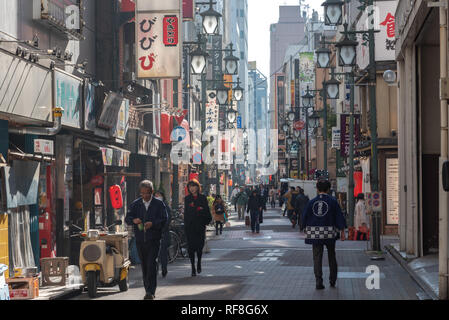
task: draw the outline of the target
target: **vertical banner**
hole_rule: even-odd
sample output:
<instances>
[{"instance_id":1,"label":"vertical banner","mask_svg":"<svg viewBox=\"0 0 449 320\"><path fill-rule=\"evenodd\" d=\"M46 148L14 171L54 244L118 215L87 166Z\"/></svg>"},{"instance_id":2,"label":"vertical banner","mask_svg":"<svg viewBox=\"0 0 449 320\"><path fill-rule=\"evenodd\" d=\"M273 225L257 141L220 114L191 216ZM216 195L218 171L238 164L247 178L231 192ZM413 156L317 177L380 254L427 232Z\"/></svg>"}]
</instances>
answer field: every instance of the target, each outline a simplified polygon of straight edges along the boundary
<instances>
[{"instance_id":1,"label":"vertical banner","mask_svg":"<svg viewBox=\"0 0 449 320\"><path fill-rule=\"evenodd\" d=\"M211 90L210 89L207 93L206 114L206 131L218 132L218 125L219 107L216 96L215 92Z\"/></svg>"},{"instance_id":2,"label":"vertical banner","mask_svg":"<svg viewBox=\"0 0 449 320\"><path fill-rule=\"evenodd\" d=\"M137 78L141 79L158 78L163 78L168 79L181 77L181 67L182 37L181 33L182 29L182 25L180 17L181 11L181 0L148 1L140 0L136 0L136 56Z\"/></svg>"},{"instance_id":3,"label":"vertical banner","mask_svg":"<svg viewBox=\"0 0 449 320\"><path fill-rule=\"evenodd\" d=\"M301 108L300 101L300 93L301 95L300 89L300 85L299 72L300 74L299 65L299 59L295 59L294 62L294 69L295 93L294 98L295 104L294 104L297 109L295 110L296 116L296 120L300 120L300 106Z\"/></svg>"},{"instance_id":4,"label":"vertical banner","mask_svg":"<svg viewBox=\"0 0 449 320\"><path fill-rule=\"evenodd\" d=\"M183 20L185 21L189 21L194 20L195 10L195 0L184 0L182 1L183 9Z\"/></svg>"},{"instance_id":5,"label":"vertical banner","mask_svg":"<svg viewBox=\"0 0 449 320\"><path fill-rule=\"evenodd\" d=\"M189 110L190 95L190 91L188 90L188 86L190 82L190 59L189 48L184 46L183 51L183 92L184 92L182 96L183 98L182 104L184 110Z\"/></svg>"},{"instance_id":6,"label":"vertical banner","mask_svg":"<svg viewBox=\"0 0 449 320\"><path fill-rule=\"evenodd\" d=\"M222 71L223 52L218 50L222 50L222 35L214 35L210 38L212 38L212 49L215 51L212 51L210 61L212 66L212 70L213 80L223 80L219 78ZM214 86L215 88L218 86Z\"/></svg>"},{"instance_id":7,"label":"vertical banner","mask_svg":"<svg viewBox=\"0 0 449 320\"><path fill-rule=\"evenodd\" d=\"M342 157L349 157L350 139L350 115L342 114L340 119L341 123L340 142L341 145L340 150ZM354 115L354 147L356 147L360 140L360 115Z\"/></svg>"}]
</instances>

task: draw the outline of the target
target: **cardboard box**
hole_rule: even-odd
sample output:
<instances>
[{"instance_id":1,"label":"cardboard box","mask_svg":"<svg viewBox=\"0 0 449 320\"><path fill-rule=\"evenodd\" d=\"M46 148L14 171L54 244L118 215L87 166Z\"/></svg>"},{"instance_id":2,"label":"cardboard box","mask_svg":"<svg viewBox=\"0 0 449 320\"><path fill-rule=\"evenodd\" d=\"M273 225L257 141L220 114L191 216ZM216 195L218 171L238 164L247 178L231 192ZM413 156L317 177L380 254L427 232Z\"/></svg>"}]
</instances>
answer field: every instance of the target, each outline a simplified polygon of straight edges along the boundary
<instances>
[{"instance_id":1,"label":"cardboard box","mask_svg":"<svg viewBox=\"0 0 449 320\"><path fill-rule=\"evenodd\" d=\"M39 295L39 277L34 277L32 278L16 278L8 279L7 281L9 288L10 300L25 300L37 298Z\"/></svg>"}]
</instances>

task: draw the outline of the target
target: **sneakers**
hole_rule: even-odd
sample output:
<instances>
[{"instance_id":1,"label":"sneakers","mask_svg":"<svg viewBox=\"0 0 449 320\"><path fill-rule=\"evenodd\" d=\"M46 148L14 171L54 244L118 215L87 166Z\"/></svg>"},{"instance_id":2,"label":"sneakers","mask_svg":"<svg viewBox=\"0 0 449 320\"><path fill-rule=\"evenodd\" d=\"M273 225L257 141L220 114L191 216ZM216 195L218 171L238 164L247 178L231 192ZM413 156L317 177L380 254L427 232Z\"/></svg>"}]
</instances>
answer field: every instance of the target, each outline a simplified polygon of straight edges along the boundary
<instances>
[{"instance_id":1,"label":"sneakers","mask_svg":"<svg viewBox=\"0 0 449 320\"><path fill-rule=\"evenodd\" d=\"M154 300L155 298L155 296L151 294L146 294L144 298L144 300Z\"/></svg>"}]
</instances>

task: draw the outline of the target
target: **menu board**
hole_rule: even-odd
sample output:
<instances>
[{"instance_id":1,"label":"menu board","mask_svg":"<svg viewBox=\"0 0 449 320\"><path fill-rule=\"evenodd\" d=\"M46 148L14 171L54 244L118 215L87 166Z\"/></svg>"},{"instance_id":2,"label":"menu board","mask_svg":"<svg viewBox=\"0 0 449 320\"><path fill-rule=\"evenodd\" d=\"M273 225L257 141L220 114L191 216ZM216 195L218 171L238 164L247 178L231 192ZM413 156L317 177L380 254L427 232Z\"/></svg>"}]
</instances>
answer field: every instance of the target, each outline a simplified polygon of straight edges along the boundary
<instances>
[{"instance_id":1,"label":"menu board","mask_svg":"<svg viewBox=\"0 0 449 320\"><path fill-rule=\"evenodd\" d=\"M399 160L396 158L390 158L386 160L386 182L387 194L386 196L387 222L388 225L399 225Z\"/></svg>"}]
</instances>

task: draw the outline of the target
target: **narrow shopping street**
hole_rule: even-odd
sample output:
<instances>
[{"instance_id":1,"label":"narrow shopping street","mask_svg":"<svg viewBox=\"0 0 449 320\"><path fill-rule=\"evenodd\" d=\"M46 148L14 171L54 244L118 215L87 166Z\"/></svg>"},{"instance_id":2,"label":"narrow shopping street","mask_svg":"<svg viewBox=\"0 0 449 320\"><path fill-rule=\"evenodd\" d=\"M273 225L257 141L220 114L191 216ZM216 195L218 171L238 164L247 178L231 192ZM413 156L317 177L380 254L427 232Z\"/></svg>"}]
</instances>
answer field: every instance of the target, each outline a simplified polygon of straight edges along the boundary
<instances>
[{"instance_id":1,"label":"narrow shopping street","mask_svg":"<svg viewBox=\"0 0 449 320\"><path fill-rule=\"evenodd\" d=\"M253 235L244 225L244 221L238 221L234 212L230 219L232 226L224 229L222 236L215 236L215 231L210 230L208 244L211 251L203 256L203 273L196 277L190 277L190 264L188 259L178 258L174 263L169 265L169 273L164 280L159 273L156 300L407 300L418 299L417 294L422 291L413 280L392 257L385 253L385 261L371 261L370 256L366 254L366 243L354 241L337 242L337 258L339 265L339 278L336 289L329 288L327 281L329 274L326 252L323 259L323 270L326 289L321 291L315 290L315 284L311 246L304 245L304 235L299 233L298 228L292 229L287 218L278 209L268 211L265 215L260 234ZM141 300L145 293L142 282L140 266L136 266L130 273L130 290L125 293L120 293L118 287L107 289L99 289L98 300ZM380 267L380 290L367 290L365 283L368 275L365 270L370 264ZM73 299L88 300L87 291Z\"/></svg>"}]
</instances>

